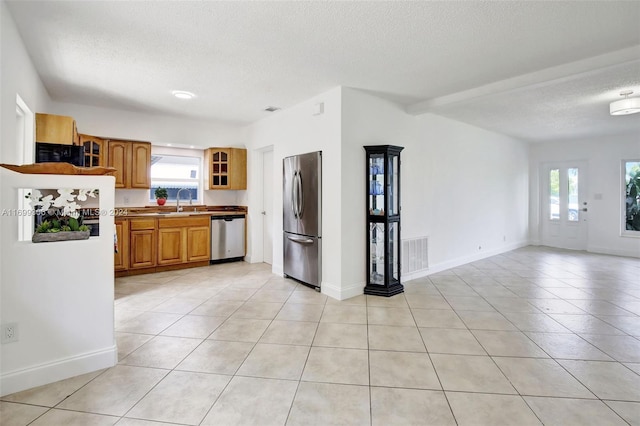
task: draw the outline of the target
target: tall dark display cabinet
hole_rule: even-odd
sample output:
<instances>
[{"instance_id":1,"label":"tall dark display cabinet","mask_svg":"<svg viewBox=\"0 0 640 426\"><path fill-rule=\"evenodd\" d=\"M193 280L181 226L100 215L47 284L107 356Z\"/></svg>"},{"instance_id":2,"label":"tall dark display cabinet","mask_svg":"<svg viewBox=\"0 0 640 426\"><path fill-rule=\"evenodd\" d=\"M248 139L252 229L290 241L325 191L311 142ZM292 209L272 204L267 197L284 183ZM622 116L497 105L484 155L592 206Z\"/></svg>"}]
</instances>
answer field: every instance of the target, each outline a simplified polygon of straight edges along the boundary
<instances>
[{"instance_id":1,"label":"tall dark display cabinet","mask_svg":"<svg viewBox=\"0 0 640 426\"><path fill-rule=\"evenodd\" d=\"M400 154L404 147L388 145L365 146L366 153L367 187L367 283L364 289L365 294L384 296L389 297L404 291L400 274L400 170Z\"/></svg>"}]
</instances>

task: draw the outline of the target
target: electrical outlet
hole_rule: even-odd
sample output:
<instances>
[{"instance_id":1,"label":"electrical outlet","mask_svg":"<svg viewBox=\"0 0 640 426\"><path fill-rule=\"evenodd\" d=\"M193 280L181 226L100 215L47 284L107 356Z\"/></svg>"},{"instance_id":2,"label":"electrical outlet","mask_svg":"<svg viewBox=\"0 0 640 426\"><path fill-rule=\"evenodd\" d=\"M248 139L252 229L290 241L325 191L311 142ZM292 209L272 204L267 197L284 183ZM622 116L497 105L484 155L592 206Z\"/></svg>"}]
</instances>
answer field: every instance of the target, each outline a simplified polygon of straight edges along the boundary
<instances>
[{"instance_id":1,"label":"electrical outlet","mask_svg":"<svg viewBox=\"0 0 640 426\"><path fill-rule=\"evenodd\" d=\"M126 196L124 197L123 198L124 205L129 205L130 200L129 197Z\"/></svg>"},{"instance_id":2,"label":"electrical outlet","mask_svg":"<svg viewBox=\"0 0 640 426\"><path fill-rule=\"evenodd\" d=\"M17 342L19 339L19 334L18 323L6 323L1 325L2 334L1 337L1 343L6 343Z\"/></svg>"}]
</instances>

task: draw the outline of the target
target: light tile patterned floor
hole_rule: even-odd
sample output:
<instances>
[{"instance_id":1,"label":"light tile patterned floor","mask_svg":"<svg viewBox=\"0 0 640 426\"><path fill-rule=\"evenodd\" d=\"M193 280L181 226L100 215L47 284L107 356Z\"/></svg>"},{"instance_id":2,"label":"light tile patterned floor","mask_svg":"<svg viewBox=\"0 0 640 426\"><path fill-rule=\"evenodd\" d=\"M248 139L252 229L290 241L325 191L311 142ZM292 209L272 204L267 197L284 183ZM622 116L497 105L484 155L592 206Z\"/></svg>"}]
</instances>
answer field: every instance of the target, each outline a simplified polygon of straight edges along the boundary
<instances>
[{"instance_id":1,"label":"light tile patterned floor","mask_svg":"<svg viewBox=\"0 0 640 426\"><path fill-rule=\"evenodd\" d=\"M406 292L389 299L362 295L340 303L292 281L272 275L268 265L237 263L118 279L116 283L116 327L120 362L116 367L0 398L1 425L86 425L157 426L165 423L191 425L410 425L640 425L640 260L636 259L527 247L406 283Z\"/></svg>"}]
</instances>

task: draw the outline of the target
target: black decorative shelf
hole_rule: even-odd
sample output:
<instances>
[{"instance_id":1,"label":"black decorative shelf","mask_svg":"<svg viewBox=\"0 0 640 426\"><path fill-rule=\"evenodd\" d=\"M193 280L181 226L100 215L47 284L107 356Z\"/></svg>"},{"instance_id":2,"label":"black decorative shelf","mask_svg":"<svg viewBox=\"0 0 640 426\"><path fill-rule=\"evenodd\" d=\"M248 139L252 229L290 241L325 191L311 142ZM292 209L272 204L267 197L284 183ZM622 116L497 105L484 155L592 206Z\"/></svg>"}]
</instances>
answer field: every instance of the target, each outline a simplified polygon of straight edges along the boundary
<instances>
[{"instance_id":1,"label":"black decorative shelf","mask_svg":"<svg viewBox=\"0 0 640 426\"><path fill-rule=\"evenodd\" d=\"M367 281L363 293L389 297L405 291L401 283L400 268L401 251L400 242L400 154L404 147L388 145L365 146L366 155L367 185L367 274Z\"/></svg>"}]
</instances>

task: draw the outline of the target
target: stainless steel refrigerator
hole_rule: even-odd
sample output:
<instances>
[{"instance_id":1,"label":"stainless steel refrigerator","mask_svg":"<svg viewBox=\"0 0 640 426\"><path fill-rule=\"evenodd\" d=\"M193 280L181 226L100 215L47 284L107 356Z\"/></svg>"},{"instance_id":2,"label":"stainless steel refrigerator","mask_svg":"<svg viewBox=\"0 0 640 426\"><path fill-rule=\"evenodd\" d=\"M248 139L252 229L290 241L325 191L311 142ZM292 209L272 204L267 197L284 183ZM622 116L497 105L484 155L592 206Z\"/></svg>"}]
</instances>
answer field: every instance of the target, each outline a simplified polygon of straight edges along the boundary
<instances>
[{"instance_id":1,"label":"stainless steel refrigerator","mask_svg":"<svg viewBox=\"0 0 640 426\"><path fill-rule=\"evenodd\" d=\"M283 267L285 276L290 277L313 287L319 291L321 282L321 175L322 156L320 151L283 158L283 221L284 263Z\"/></svg>"}]
</instances>

